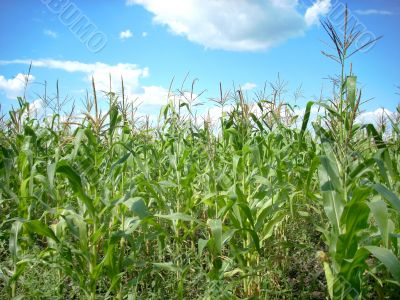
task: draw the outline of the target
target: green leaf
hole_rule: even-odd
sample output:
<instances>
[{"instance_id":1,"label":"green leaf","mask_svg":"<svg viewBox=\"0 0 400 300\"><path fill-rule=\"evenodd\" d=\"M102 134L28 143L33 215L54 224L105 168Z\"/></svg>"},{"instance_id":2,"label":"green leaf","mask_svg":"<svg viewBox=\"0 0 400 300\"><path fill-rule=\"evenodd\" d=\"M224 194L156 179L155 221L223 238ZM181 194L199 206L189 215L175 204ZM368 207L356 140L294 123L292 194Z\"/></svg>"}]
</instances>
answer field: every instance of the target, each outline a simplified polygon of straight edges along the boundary
<instances>
[{"instance_id":1,"label":"green leaf","mask_svg":"<svg viewBox=\"0 0 400 300\"><path fill-rule=\"evenodd\" d=\"M366 128L369 135L372 136L378 149L382 149L386 148L386 145L382 139L382 137L380 133L378 133L378 132L372 124L367 124L362 126L364 127L362 128Z\"/></svg>"},{"instance_id":2,"label":"green leaf","mask_svg":"<svg viewBox=\"0 0 400 300\"><path fill-rule=\"evenodd\" d=\"M14 261L17 259L19 252L20 247L19 246L18 239L19 233L22 227L22 222L17 220L12 224L11 229L9 241L9 250Z\"/></svg>"},{"instance_id":3,"label":"green leaf","mask_svg":"<svg viewBox=\"0 0 400 300\"><path fill-rule=\"evenodd\" d=\"M256 231L249 229L245 229L243 230L248 231L253 241L255 247L258 253L261 255L260 241L258 235Z\"/></svg>"},{"instance_id":4,"label":"green leaf","mask_svg":"<svg viewBox=\"0 0 400 300\"><path fill-rule=\"evenodd\" d=\"M368 227L368 219L370 211L367 205L362 201L356 201L357 199L353 196L352 201L346 205L340 221L341 230L342 234L340 234L337 243L336 248L335 259L340 262L344 259L350 259L354 256L357 251L358 247L358 243L360 239L359 234L360 232Z\"/></svg>"},{"instance_id":5,"label":"green leaf","mask_svg":"<svg viewBox=\"0 0 400 300\"><path fill-rule=\"evenodd\" d=\"M309 195L313 188L312 181L314 177L314 175L320 164L320 161L318 156L315 156L312 160L310 164L307 176L306 184L305 189L306 187L305 194L308 195Z\"/></svg>"},{"instance_id":6,"label":"green leaf","mask_svg":"<svg viewBox=\"0 0 400 300\"><path fill-rule=\"evenodd\" d=\"M52 239L57 242L59 242L58 238L56 236L52 230L46 225L39 220L32 220L24 223L24 228L29 232L38 234Z\"/></svg>"},{"instance_id":7,"label":"green leaf","mask_svg":"<svg viewBox=\"0 0 400 300\"><path fill-rule=\"evenodd\" d=\"M111 175L113 170L119 165L123 163L128 159L131 154L129 151L128 153L127 153L116 162L112 165L109 172L110 172L110 176Z\"/></svg>"},{"instance_id":8,"label":"green leaf","mask_svg":"<svg viewBox=\"0 0 400 300\"><path fill-rule=\"evenodd\" d=\"M114 130L118 120L118 106L115 104L113 104L110 110L110 125L109 130L111 135L112 134Z\"/></svg>"},{"instance_id":9,"label":"green leaf","mask_svg":"<svg viewBox=\"0 0 400 300\"><path fill-rule=\"evenodd\" d=\"M350 105L353 111L355 109L356 97L356 85L357 77L355 76L347 76L346 80L346 84L347 100Z\"/></svg>"},{"instance_id":10,"label":"green leaf","mask_svg":"<svg viewBox=\"0 0 400 300\"><path fill-rule=\"evenodd\" d=\"M131 198L125 201L124 204L137 216L141 219L143 219L149 216L150 214L146 205L143 199L139 197L134 197L136 198Z\"/></svg>"},{"instance_id":11,"label":"green leaf","mask_svg":"<svg viewBox=\"0 0 400 300\"><path fill-rule=\"evenodd\" d=\"M83 188L80 175L69 165L67 161L60 161L57 165L56 172L65 175L68 179L70 183L73 190L84 203L86 206L91 216L95 218L96 217L95 210L93 203L93 202L85 193L83 189Z\"/></svg>"},{"instance_id":12,"label":"green leaf","mask_svg":"<svg viewBox=\"0 0 400 300\"><path fill-rule=\"evenodd\" d=\"M47 174L50 186L52 189L54 186L54 181L56 169L56 163L53 163L47 166Z\"/></svg>"},{"instance_id":13,"label":"green leaf","mask_svg":"<svg viewBox=\"0 0 400 300\"><path fill-rule=\"evenodd\" d=\"M71 158L74 160L77 154L83 138L84 136L84 130L79 128L74 138L73 145L74 143L74 149L72 153L71 154Z\"/></svg>"},{"instance_id":14,"label":"green leaf","mask_svg":"<svg viewBox=\"0 0 400 300\"><path fill-rule=\"evenodd\" d=\"M238 176L236 175L243 173L242 162L242 157L238 155L234 154L232 160L232 164L233 172L234 176Z\"/></svg>"},{"instance_id":15,"label":"green leaf","mask_svg":"<svg viewBox=\"0 0 400 300\"><path fill-rule=\"evenodd\" d=\"M322 107L328 111L330 113L336 117L340 120L342 120L342 116L334 109L329 105L327 103L321 102L316 102L316 104Z\"/></svg>"},{"instance_id":16,"label":"green leaf","mask_svg":"<svg viewBox=\"0 0 400 300\"><path fill-rule=\"evenodd\" d=\"M207 222L210 228L211 232L211 236L212 236L215 249L218 255L220 255L222 251L222 224L221 220L217 219L209 219Z\"/></svg>"},{"instance_id":17,"label":"green leaf","mask_svg":"<svg viewBox=\"0 0 400 300\"><path fill-rule=\"evenodd\" d=\"M344 210L345 202L340 193L339 194L334 186L333 181L336 181L336 185L340 184L338 179L337 174L334 169L331 165L331 161L326 157L324 156L320 158L323 163L319 168L319 174L321 186L321 192L323 199L323 204L325 212L334 230L337 234L340 233L340 222L341 216ZM332 181L332 177L336 178Z\"/></svg>"},{"instance_id":18,"label":"green leaf","mask_svg":"<svg viewBox=\"0 0 400 300\"><path fill-rule=\"evenodd\" d=\"M368 159L363 162L357 165L357 166L350 174L350 178L353 179L360 177L367 172L373 168L371 168L375 162L376 161L372 158Z\"/></svg>"},{"instance_id":19,"label":"green leaf","mask_svg":"<svg viewBox=\"0 0 400 300\"><path fill-rule=\"evenodd\" d=\"M384 264L395 280L396 279L399 283L400 279L400 263L398 259L396 257L390 250L383 248L375 246L365 246L364 248L366 249Z\"/></svg>"},{"instance_id":20,"label":"green leaf","mask_svg":"<svg viewBox=\"0 0 400 300\"><path fill-rule=\"evenodd\" d=\"M89 246L88 241L88 224L84 221L82 216L70 211L66 211L66 214L61 216L65 221L71 233L79 240L80 246L80 251L84 251L83 252L87 251Z\"/></svg>"},{"instance_id":21,"label":"green leaf","mask_svg":"<svg viewBox=\"0 0 400 300\"><path fill-rule=\"evenodd\" d=\"M333 299L333 293L334 281L334 276L328 262L325 262L324 260L323 265L324 270L326 281L327 281L328 291L330 298Z\"/></svg>"},{"instance_id":22,"label":"green leaf","mask_svg":"<svg viewBox=\"0 0 400 300\"><path fill-rule=\"evenodd\" d=\"M255 225L255 223L250 209L247 204L248 203L238 203L238 206L241 208L249 222L250 222L251 228L254 229Z\"/></svg>"},{"instance_id":23,"label":"green leaf","mask_svg":"<svg viewBox=\"0 0 400 300\"><path fill-rule=\"evenodd\" d=\"M250 116L255 124L259 127L258 128L260 131L261 132L265 131L263 126L257 117L258 116L256 116L252 113L250 113Z\"/></svg>"},{"instance_id":24,"label":"green leaf","mask_svg":"<svg viewBox=\"0 0 400 300\"><path fill-rule=\"evenodd\" d=\"M381 184L377 183L378 184L373 184L372 187L385 199L398 211L399 214L400 212L400 199L391 191Z\"/></svg>"},{"instance_id":25,"label":"green leaf","mask_svg":"<svg viewBox=\"0 0 400 300\"><path fill-rule=\"evenodd\" d=\"M306 106L305 113L304 115L302 124L300 134L300 139L302 139L307 128L308 122L310 117L312 105L315 103L313 101L309 101Z\"/></svg>"},{"instance_id":26,"label":"green leaf","mask_svg":"<svg viewBox=\"0 0 400 300\"><path fill-rule=\"evenodd\" d=\"M57 164L56 171L56 172L65 175L68 179L71 185L71 186L75 193L78 193L83 191L82 185L81 178L77 172L69 165L67 161L61 161Z\"/></svg>"},{"instance_id":27,"label":"green leaf","mask_svg":"<svg viewBox=\"0 0 400 300\"><path fill-rule=\"evenodd\" d=\"M387 249L388 248L389 242L389 235L388 224L389 216L387 207L386 203L382 200L378 200L380 201L376 201L368 203L368 205L376 221L380 231L384 245Z\"/></svg>"},{"instance_id":28,"label":"green leaf","mask_svg":"<svg viewBox=\"0 0 400 300\"><path fill-rule=\"evenodd\" d=\"M164 215L160 214L156 214L153 216L160 218L169 220L174 221L179 221L177 220L192 222L201 223L199 220L189 215L182 213L170 213L172 214Z\"/></svg>"},{"instance_id":29,"label":"green leaf","mask_svg":"<svg viewBox=\"0 0 400 300\"><path fill-rule=\"evenodd\" d=\"M266 222L264 221L265 217L261 219L257 220L257 224L255 228L257 232L259 228L262 229L262 233L263 235L262 240L268 239L268 238L272 236L274 228L282 222L282 221L286 216L285 212L277 210L279 211L273 214L271 219Z\"/></svg>"},{"instance_id":30,"label":"green leaf","mask_svg":"<svg viewBox=\"0 0 400 300\"><path fill-rule=\"evenodd\" d=\"M167 271L174 272L179 272L180 270L180 268L172 263L173 262L164 262L162 263L153 263L153 266L157 267L155 268L163 269Z\"/></svg>"},{"instance_id":31,"label":"green leaf","mask_svg":"<svg viewBox=\"0 0 400 300\"><path fill-rule=\"evenodd\" d=\"M204 249L207 245L209 241L208 239L201 239L201 237L198 241L198 255L201 256Z\"/></svg>"},{"instance_id":32,"label":"green leaf","mask_svg":"<svg viewBox=\"0 0 400 300\"><path fill-rule=\"evenodd\" d=\"M339 173L338 168L335 162L335 159L331 159L324 155L320 157L321 166L322 165L326 173L327 177L327 178L331 184L331 187L335 189L335 190L339 192L342 190L342 186L338 173ZM324 182L328 182L327 180Z\"/></svg>"}]
</instances>

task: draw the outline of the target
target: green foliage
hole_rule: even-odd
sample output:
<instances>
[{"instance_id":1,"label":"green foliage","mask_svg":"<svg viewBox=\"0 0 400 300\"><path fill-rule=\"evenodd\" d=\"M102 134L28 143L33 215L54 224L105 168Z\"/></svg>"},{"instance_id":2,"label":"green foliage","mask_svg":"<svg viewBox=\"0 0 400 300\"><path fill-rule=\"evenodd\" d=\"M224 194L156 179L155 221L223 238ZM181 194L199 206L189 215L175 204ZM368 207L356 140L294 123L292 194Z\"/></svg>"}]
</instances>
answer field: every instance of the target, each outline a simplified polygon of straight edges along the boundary
<instances>
[{"instance_id":1,"label":"green foliage","mask_svg":"<svg viewBox=\"0 0 400 300\"><path fill-rule=\"evenodd\" d=\"M347 111L340 115L326 103L309 102L300 129L284 123L270 104L262 101L256 104L263 116L276 115L274 126L250 112L250 105L240 98L230 114L222 114L220 131L216 132L206 125L199 128L192 118L183 118L183 107L190 115L190 107L169 103L162 111L158 127L139 130L129 129L120 109L112 101L109 125L98 125L106 119L84 121L72 132L61 127L56 131L44 124L21 118L22 134L2 135L1 166L2 251L10 253L2 257L1 276L4 288L3 296L15 297L33 293L38 296L47 296L43 289L34 289L32 267L43 269L44 278L50 273L56 284L47 289L52 296L62 298L78 295L89 298L160 298L164 297L220 299L266 297L276 298L297 296L310 297L327 294L334 299L381 294L385 286L391 292L399 283L399 213L397 153L381 137L372 125L356 128L346 123ZM336 124L335 133L317 121L313 123L315 134L308 129L312 105L319 105L327 110L325 120ZM347 78L349 97L354 100L355 80ZM313 274L300 290L294 282ZM316 253L323 264L315 269ZM290 264L287 260L291 255L299 259ZM309 274L303 272L303 267L314 270ZM325 281L318 276L322 271L325 275ZM318 232L322 233L324 248ZM350 129L352 137L346 137Z\"/></svg>"},{"instance_id":2,"label":"green foliage","mask_svg":"<svg viewBox=\"0 0 400 300\"><path fill-rule=\"evenodd\" d=\"M32 119L26 112L30 105L19 97L19 109L11 111L7 125L0 129L0 298L47 297L58 299L81 298L98 299L198 299L321 299L388 298L398 296L400 284L400 177L399 121L391 118L393 132L388 138L372 124L362 126L356 123L361 97L354 74L346 75L346 64L348 44L339 42L332 26L325 22L325 28L339 45L337 61L342 65L342 73L333 100L307 103L303 120L298 119L274 92L271 99L262 99L248 104L240 90L229 113L222 113L216 130L208 119L200 126L192 111L192 101L171 100L161 110L157 126L151 126L147 120L141 128L129 115L126 101L112 92L106 93L110 108L105 114L101 113L93 80L93 99L87 98L85 118L78 124L62 123L56 114L51 121ZM325 114L309 125L312 107L318 106ZM221 90L220 106L226 104Z\"/></svg>"}]
</instances>

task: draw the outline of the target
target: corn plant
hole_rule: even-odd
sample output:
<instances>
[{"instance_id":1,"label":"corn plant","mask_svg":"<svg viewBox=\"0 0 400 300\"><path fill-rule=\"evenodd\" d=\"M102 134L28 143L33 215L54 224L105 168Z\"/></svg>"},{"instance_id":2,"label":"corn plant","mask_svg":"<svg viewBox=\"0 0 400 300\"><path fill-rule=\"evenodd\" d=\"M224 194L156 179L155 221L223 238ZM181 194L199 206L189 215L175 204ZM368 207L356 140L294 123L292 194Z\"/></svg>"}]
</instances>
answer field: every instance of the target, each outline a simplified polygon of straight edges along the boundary
<instances>
[{"instance_id":1,"label":"corn plant","mask_svg":"<svg viewBox=\"0 0 400 300\"><path fill-rule=\"evenodd\" d=\"M351 50L352 43L359 34L346 23L344 37L340 38L330 22L323 23L337 50L337 55L325 54L340 64L340 75L331 101L308 102L302 121L285 99L283 80L271 84L271 94L264 90L251 101L240 91L224 92L220 83L220 97L214 100L222 107L222 115L215 123L207 116L202 123L197 120L194 81L189 90L170 91L156 123L134 117L137 108L126 98L123 80L120 93L111 90L99 93L92 78L91 92L86 94L83 119L73 118L73 110L65 119L60 116L63 102L58 85L54 106L46 91L43 98L53 111L53 115L41 118L29 115L29 104L24 97L19 98L19 107L0 119L0 298L160 299L261 299L320 298L343 299L396 297L400 286L399 239L400 222L399 137L398 117L390 116L391 132L387 134L388 127L377 128L373 124L360 125L356 121L362 101L355 74L348 69L347 60L360 49ZM312 105L320 107L324 114L309 125Z\"/></svg>"},{"instance_id":2,"label":"corn plant","mask_svg":"<svg viewBox=\"0 0 400 300\"><path fill-rule=\"evenodd\" d=\"M356 84L357 78L350 69L350 74L346 75L346 60L368 44L350 51L352 44L360 33L353 28L349 29L347 17L348 13L346 7L344 25L344 37L340 37L332 24L328 20L322 23L337 50L337 55L322 53L342 65L338 83L338 92L329 103L317 103L327 111L326 116L322 119L325 123L315 123L314 127L321 144L319 158L320 164L318 172L319 176L322 202L326 216L329 221L329 227L320 228L324 235L329 253L319 252L319 257L323 263L328 287L329 295L332 299L351 299L363 297L367 294L365 272L374 272L372 267L366 262L371 254L385 266L395 280L398 280L400 263L396 257L398 245L397 239L392 240L395 252L392 251L389 241L390 232L394 230L394 224L390 217L388 205L392 205L395 210L399 203L396 195L390 191L392 185L387 174L387 170L397 178L397 169L394 168L387 148L381 137L372 124L364 126L355 123L361 100L361 92L357 93ZM382 240L371 238L377 227ZM376 154L371 156L371 151L365 152L366 146L375 150ZM362 130L365 130L367 138L373 138L373 143L366 141ZM377 289L382 289L382 282L379 282ZM307 107L309 111L312 103Z\"/></svg>"}]
</instances>

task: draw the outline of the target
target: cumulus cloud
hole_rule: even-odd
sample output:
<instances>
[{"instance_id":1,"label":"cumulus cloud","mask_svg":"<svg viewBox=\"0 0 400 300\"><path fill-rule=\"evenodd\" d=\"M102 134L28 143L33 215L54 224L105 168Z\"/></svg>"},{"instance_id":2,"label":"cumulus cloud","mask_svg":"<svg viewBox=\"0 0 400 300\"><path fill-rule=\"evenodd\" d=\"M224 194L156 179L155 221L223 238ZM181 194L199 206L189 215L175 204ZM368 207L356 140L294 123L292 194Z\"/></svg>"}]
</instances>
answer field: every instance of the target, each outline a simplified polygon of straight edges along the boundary
<instances>
[{"instance_id":1,"label":"cumulus cloud","mask_svg":"<svg viewBox=\"0 0 400 300\"><path fill-rule=\"evenodd\" d=\"M388 109L384 108L377 108L379 109L364 111L358 115L355 121L358 124L371 124L375 125L379 124L383 120L389 122L389 118L393 118L396 114ZM310 115L310 119L309 123L315 121L318 116L323 116L325 112L325 108L315 105L311 107ZM294 114L298 116L298 125L300 125L304 117L305 112L305 108L299 107L294 110Z\"/></svg>"},{"instance_id":2,"label":"cumulus cloud","mask_svg":"<svg viewBox=\"0 0 400 300\"><path fill-rule=\"evenodd\" d=\"M397 114L385 108L377 108L379 109L365 111L358 115L355 122L358 124L372 124L375 126L379 124L383 121L390 125L390 121L389 118L393 119ZM201 114L203 118L210 121L214 123L218 121L224 112L228 114L232 111L233 107L228 105L223 108L217 106L209 107ZM326 112L324 108L317 105L311 107L308 125L312 128L311 123L315 121L320 116L324 116ZM292 125L299 129L302 125L306 109L304 107L295 107L293 112L294 116L297 116L296 122ZM250 103L250 108L251 112L257 116L261 116L261 112L258 106ZM285 114L285 109L284 105L281 109L281 115L284 116Z\"/></svg>"},{"instance_id":3,"label":"cumulus cloud","mask_svg":"<svg viewBox=\"0 0 400 300\"><path fill-rule=\"evenodd\" d=\"M367 9L365 10L355 10L355 13L359 15L393 15L394 13L390 11L386 10L371 9Z\"/></svg>"},{"instance_id":4,"label":"cumulus cloud","mask_svg":"<svg viewBox=\"0 0 400 300\"><path fill-rule=\"evenodd\" d=\"M53 38L57 38L58 36L59 35L55 32L51 30L47 29L46 28L43 32L44 34L48 36Z\"/></svg>"},{"instance_id":5,"label":"cumulus cloud","mask_svg":"<svg viewBox=\"0 0 400 300\"><path fill-rule=\"evenodd\" d=\"M166 105L170 101L177 105L179 103L187 103L193 101L201 96L198 94L186 91L171 91L161 86L153 86L144 86L140 88L138 92L133 94L129 95L129 100L137 102L138 104L140 103L150 109L154 109L154 106L159 106Z\"/></svg>"},{"instance_id":6,"label":"cumulus cloud","mask_svg":"<svg viewBox=\"0 0 400 300\"><path fill-rule=\"evenodd\" d=\"M183 36L195 43L202 45L207 48L240 51L257 51L264 50L281 43L292 37L301 36L307 27L304 17L297 11L298 1L294 0L233 1L229 0L210 1L196 0L173 0L169 1L159 0L126 0L128 5L140 5L153 14L153 21L158 24L164 25L174 34Z\"/></svg>"},{"instance_id":7,"label":"cumulus cloud","mask_svg":"<svg viewBox=\"0 0 400 300\"><path fill-rule=\"evenodd\" d=\"M92 64L84 63L77 61L68 61L48 59L42 59L38 60L22 60L0 61L0 65L13 64L24 64L28 65L32 64L32 67L40 67L63 70L69 72L80 72L85 74L86 81L90 81L92 76L94 77L97 89L109 91L110 77L111 74L111 82L113 90L114 89L121 86L121 75L123 78L127 93L134 93L139 86L139 82L140 78L149 76L149 71L147 67L143 68L139 68L137 65L133 64L120 63L115 65L109 65L104 63L98 62Z\"/></svg>"},{"instance_id":8,"label":"cumulus cloud","mask_svg":"<svg viewBox=\"0 0 400 300\"><path fill-rule=\"evenodd\" d=\"M24 89L27 83L31 82L35 79L33 75L29 75L20 73L17 76L11 79L6 79L4 76L0 75L0 91L4 92L7 98L11 99L15 99L19 96L23 96Z\"/></svg>"},{"instance_id":9,"label":"cumulus cloud","mask_svg":"<svg viewBox=\"0 0 400 300\"><path fill-rule=\"evenodd\" d=\"M233 106L229 106L231 105L227 106L222 107L224 108L218 106L214 106L209 108L202 114L202 118L203 118L208 121L212 121L210 122L214 124L217 122L218 122L224 113L227 114L231 113L233 109Z\"/></svg>"},{"instance_id":10,"label":"cumulus cloud","mask_svg":"<svg viewBox=\"0 0 400 300\"><path fill-rule=\"evenodd\" d=\"M0 61L0 65L15 64L24 64L28 65L32 64L32 67L39 67L62 70L67 72L76 73L84 73L84 79L88 84L91 80L92 76L94 77L97 90L109 91L110 77L111 74L111 84L113 90L119 90L121 85L121 75L124 81L125 92L130 101L137 100L137 104L141 103L143 107L152 108L150 107L165 105L168 101L168 90L160 86L141 86L140 79L149 76L149 72L148 68L140 68L134 64L127 64L121 63L114 65L109 65L104 63L98 62L91 64L75 61L67 61L48 59L43 59L39 60L22 60ZM8 97L13 98L20 96L23 91L25 79L23 74L18 74L16 78L8 80L0 75L0 90L5 91ZM35 79L31 74L30 80Z\"/></svg>"},{"instance_id":11,"label":"cumulus cloud","mask_svg":"<svg viewBox=\"0 0 400 300\"><path fill-rule=\"evenodd\" d=\"M36 99L30 103L28 108L29 112L28 112L31 117L35 117L39 115L41 112L44 104L42 99Z\"/></svg>"},{"instance_id":12,"label":"cumulus cloud","mask_svg":"<svg viewBox=\"0 0 400 300\"><path fill-rule=\"evenodd\" d=\"M127 29L127 30L120 32L119 36L121 40L122 39L127 39L132 37L133 35L131 31L132 30Z\"/></svg>"},{"instance_id":13,"label":"cumulus cloud","mask_svg":"<svg viewBox=\"0 0 400 300\"><path fill-rule=\"evenodd\" d=\"M331 6L330 0L317 0L312 6L307 9L305 17L298 10L298 0L263 0L249 1L211 0L207 1L199 0L172 0L168 1L160 0L126 0L127 5L140 5L153 14L153 21L158 24L166 26L172 33L182 36L195 43L202 45L207 48L235 51L259 51L266 50L291 38L303 35L308 26L316 23L319 17L327 13Z\"/></svg>"},{"instance_id":14,"label":"cumulus cloud","mask_svg":"<svg viewBox=\"0 0 400 300\"><path fill-rule=\"evenodd\" d=\"M379 123L381 119L386 119L393 116L393 112L387 109L383 108L379 108L373 111L367 111L362 113L358 116L356 120L358 123L365 124L372 123L370 124L375 124Z\"/></svg>"},{"instance_id":15,"label":"cumulus cloud","mask_svg":"<svg viewBox=\"0 0 400 300\"><path fill-rule=\"evenodd\" d=\"M251 90L257 87L258 86L254 83L248 82L244 84L241 87L241 88L243 91L247 90Z\"/></svg>"},{"instance_id":16,"label":"cumulus cloud","mask_svg":"<svg viewBox=\"0 0 400 300\"><path fill-rule=\"evenodd\" d=\"M325 112L325 110L324 108L317 105L313 105L310 110L310 115L312 115L316 116ZM297 107L295 108L294 109L294 114L298 116L302 119L304 117L306 110L306 108L304 107Z\"/></svg>"},{"instance_id":17,"label":"cumulus cloud","mask_svg":"<svg viewBox=\"0 0 400 300\"><path fill-rule=\"evenodd\" d=\"M325 15L330 11L331 5L331 1L329 0L317 0L313 5L306 10L305 17L304 17L307 24L309 26L313 25L319 22L320 17Z\"/></svg>"},{"instance_id":18,"label":"cumulus cloud","mask_svg":"<svg viewBox=\"0 0 400 300\"><path fill-rule=\"evenodd\" d=\"M141 103L145 105L151 105L149 106L155 105L160 106L158 105L163 105L167 104L168 100L168 90L160 86L143 86L140 92L129 95L130 100L133 101L137 100L138 103Z\"/></svg>"}]
</instances>

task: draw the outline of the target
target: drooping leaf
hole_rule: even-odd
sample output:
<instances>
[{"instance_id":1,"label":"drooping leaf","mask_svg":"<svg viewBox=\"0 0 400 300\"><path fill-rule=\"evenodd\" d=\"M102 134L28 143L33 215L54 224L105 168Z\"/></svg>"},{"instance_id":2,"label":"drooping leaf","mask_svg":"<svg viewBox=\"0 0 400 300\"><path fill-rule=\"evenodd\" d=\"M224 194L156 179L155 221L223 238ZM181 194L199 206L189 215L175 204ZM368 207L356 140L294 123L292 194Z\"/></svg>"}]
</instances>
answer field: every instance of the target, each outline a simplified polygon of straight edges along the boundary
<instances>
[{"instance_id":1,"label":"drooping leaf","mask_svg":"<svg viewBox=\"0 0 400 300\"><path fill-rule=\"evenodd\" d=\"M368 205L376 221L380 231L384 245L387 249L388 248L389 242L389 235L388 224L389 216L387 207L386 203L382 200L377 200L379 201L373 201L368 203Z\"/></svg>"},{"instance_id":2,"label":"drooping leaf","mask_svg":"<svg viewBox=\"0 0 400 300\"><path fill-rule=\"evenodd\" d=\"M346 80L346 84L347 100L351 107L352 111L354 111L356 103L356 85L357 77L355 76L347 76Z\"/></svg>"},{"instance_id":3,"label":"drooping leaf","mask_svg":"<svg viewBox=\"0 0 400 300\"><path fill-rule=\"evenodd\" d=\"M383 263L396 281L400 282L400 262L397 258L393 253L393 252L385 248L383 248L375 246L365 246L364 248L366 249L373 255Z\"/></svg>"},{"instance_id":4,"label":"drooping leaf","mask_svg":"<svg viewBox=\"0 0 400 300\"><path fill-rule=\"evenodd\" d=\"M209 241L208 239L199 239L198 242L198 255L201 256L205 247L206 247Z\"/></svg>"},{"instance_id":5,"label":"drooping leaf","mask_svg":"<svg viewBox=\"0 0 400 300\"><path fill-rule=\"evenodd\" d=\"M171 262L164 262L162 263L153 263L153 266L157 268L167 270L165 271L175 272L179 272L180 270L180 268Z\"/></svg>"},{"instance_id":6,"label":"drooping leaf","mask_svg":"<svg viewBox=\"0 0 400 300\"><path fill-rule=\"evenodd\" d=\"M306 106L306 107L305 111L301 128L300 135L300 139L302 139L307 128L309 120L311 113L311 109L314 103L313 101L309 101Z\"/></svg>"},{"instance_id":7,"label":"drooping leaf","mask_svg":"<svg viewBox=\"0 0 400 300\"><path fill-rule=\"evenodd\" d=\"M373 188L385 199L400 213L400 200L393 192L389 190L384 186L381 184L377 183L372 185Z\"/></svg>"},{"instance_id":8,"label":"drooping leaf","mask_svg":"<svg viewBox=\"0 0 400 300\"><path fill-rule=\"evenodd\" d=\"M61 161L57 164L56 171L56 172L65 175L68 179L72 188L77 195L84 203L92 217L96 217L93 202L85 193L83 189L81 178L77 172L69 165L67 161Z\"/></svg>"},{"instance_id":9,"label":"drooping leaf","mask_svg":"<svg viewBox=\"0 0 400 300\"><path fill-rule=\"evenodd\" d=\"M166 215L160 214L156 214L153 216L160 218L169 220L174 221L179 221L177 220L191 222L201 223L199 220L189 215L182 213L173 213Z\"/></svg>"},{"instance_id":10,"label":"drooping leaf","mask_svg":"<svg viewBox=\"0 0 400 300\"><path fill-rule=\"evenodd\" d=\"M49 238L55 240L53 241L59 242L58 238L56 236L52 230L46 225L39 220L32 220L30 221L24 222L24 228L28 231L32 233L35 233Z\"/></svg>"},{"instance_id":11,"label":"drooping leaf","mask_svg":"<svg viewBox=\"0 0 400 300\"><path fill-rule=\"evenodd\" d=\"M141 219L143 219L149 216L150 214L146 205L143 199L139 197L134 197L136 198L130 198L123 203L137 216Z\"/></svg>"},{"instance_id":12,"label":"drooping leaf","mask_svg":"<svg viewBox=\"0 0 400 300\"><path fill-rule=\"evenodd\" d=\"M208 222L207 222L210 228L211 232L211 236L213 239L213 243L216 251L218 255L220 255L222 251L222 224L221 220L217 219L209 219Z\"/></svg>"}]
</instances>

